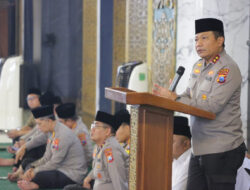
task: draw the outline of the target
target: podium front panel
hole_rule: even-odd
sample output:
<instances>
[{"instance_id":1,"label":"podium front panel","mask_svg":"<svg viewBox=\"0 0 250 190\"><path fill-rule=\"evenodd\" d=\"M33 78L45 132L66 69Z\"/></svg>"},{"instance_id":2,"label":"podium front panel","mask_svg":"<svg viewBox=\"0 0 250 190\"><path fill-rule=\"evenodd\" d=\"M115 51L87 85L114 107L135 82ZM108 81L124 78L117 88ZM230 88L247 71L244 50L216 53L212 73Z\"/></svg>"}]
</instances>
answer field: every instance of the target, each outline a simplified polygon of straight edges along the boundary
<instances>
[{"instance_id":1,"label":"podium front panel","mask_svg":"<svg viewBox=\"0 0 250 190\"><path fill-rule=\"evenodd\" d=\"M173 113L174 112L155 107L142 105L140 106L132 106L131 111L131 139L130 162L129 190L151 190L155 189L166 190L171 190L172 157L173 127Z\"/></svg>"}]
</instances>

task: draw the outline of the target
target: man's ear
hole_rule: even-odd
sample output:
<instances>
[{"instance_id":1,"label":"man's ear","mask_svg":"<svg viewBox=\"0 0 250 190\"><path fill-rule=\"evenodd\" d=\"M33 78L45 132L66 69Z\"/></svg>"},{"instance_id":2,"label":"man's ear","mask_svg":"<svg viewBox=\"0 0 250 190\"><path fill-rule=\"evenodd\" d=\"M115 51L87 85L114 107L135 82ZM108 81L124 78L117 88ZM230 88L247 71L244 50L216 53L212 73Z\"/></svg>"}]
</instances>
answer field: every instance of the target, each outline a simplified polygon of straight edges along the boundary
<instances>
[{"instance_id":1,"label":"man's ear","mask_svg":"<svg viewBox=\"0 0 250 190\"><path fill-rule=\"evenodd\" d=\"M217 42L218 42L220 46L222 46L224 42L224 37L220 36L217 38Z\"/></svg>"},{"instance_id":2,"label":"man's ear","mask_svg":"<svg viewBox=\"0 0 250 190\"><path fill-rule=\"evenodd\" d=\"M106 131L106 135L109 136L112 132L112 131L111 127L106 128L107 130Z\"/></svg>"}]
</instances>

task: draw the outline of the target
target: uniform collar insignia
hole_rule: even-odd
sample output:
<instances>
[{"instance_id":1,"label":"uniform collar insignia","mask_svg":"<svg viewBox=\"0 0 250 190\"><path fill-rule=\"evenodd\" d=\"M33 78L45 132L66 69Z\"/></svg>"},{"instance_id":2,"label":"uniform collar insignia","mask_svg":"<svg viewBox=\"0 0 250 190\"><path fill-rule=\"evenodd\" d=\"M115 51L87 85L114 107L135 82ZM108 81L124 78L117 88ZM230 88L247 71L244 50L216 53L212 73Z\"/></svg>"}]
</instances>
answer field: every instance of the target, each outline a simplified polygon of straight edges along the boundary
<instances>
[{"instance_id":1,"label":"uniform collar insignia","mask_svg":"<svg viewBox=\"0 0 250 190\"><path fill-rule=\"evenodd\" d=\"M219 53L218 55L217 55L212 59L212 63L215 64L219 61L220 57Z\"/></svg>"}]
</instances>

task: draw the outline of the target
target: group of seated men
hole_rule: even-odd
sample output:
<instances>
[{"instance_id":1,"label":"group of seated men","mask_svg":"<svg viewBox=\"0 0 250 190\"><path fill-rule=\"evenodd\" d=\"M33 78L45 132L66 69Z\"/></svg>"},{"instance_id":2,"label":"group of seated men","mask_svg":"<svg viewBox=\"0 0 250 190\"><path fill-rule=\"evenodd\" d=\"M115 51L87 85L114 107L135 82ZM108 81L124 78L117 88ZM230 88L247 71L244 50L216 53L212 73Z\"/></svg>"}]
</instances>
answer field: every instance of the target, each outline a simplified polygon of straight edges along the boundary
<instances>
[{"instance_id":1,"label":"group of seated men","mask_svg":"<svg viewBox=\"0 0 250 190\"><path fill-rule=\"evenodd\" d=\"M91 126L91 132L76 113L76 107L74 103L62 103L59 97L55 97L50 91L43 94L37 89L30 89L27 98L28 105L31 110L33 119L31 118L25 126L19 130L12 130L8 132L8 136L13 139L13 146L8 147L8 151L14 154L13 159L0 159L0 166L13 165L13 172L8 175L8 179L12 181L16 181L19 188L24 190L29 189L49 188L80 189L128 189L129 141L129 134L125 134L124 130L130 127L130 116L127 110L122 110L113 115L100 111L96 113L95 120ZM117 135L117 139L115 137L117 129L121 136ZM121 144L116 140L121 139Z\"/></svg>"},{"instance_id":2,"label":"group of seated men","mask_svg":"<svg viewBox=\"0 0 250 190\"><path fill-rule=\"evenodd\" d=\"M82 122L81 117L76 115L76 107L74 103L62 103L59 97L54 96L50 91L43 94L37 89L30 89L27 98L27 102L32 114L26 125L19 130L12 130L8 132L8 136L13 139L13 146L8 147L8 151L14 154L13 159L6 159L0 158L0 166L13 165L13 172L8 175L9 181L16 181L20 189L26 190L44 188L62 188L65 190L83 190L87 189L102 190L128 190L128 177L130 145L130 115L128 111L124 109L117 112L113 115L100 111L96 113L95 119L91 126L90 132L86 125ZM173 150L172 190L185 190L187 183L189 162L191 154L191 135L187 117L175 116L174 121Z\"/></svg>"}]
</instances>

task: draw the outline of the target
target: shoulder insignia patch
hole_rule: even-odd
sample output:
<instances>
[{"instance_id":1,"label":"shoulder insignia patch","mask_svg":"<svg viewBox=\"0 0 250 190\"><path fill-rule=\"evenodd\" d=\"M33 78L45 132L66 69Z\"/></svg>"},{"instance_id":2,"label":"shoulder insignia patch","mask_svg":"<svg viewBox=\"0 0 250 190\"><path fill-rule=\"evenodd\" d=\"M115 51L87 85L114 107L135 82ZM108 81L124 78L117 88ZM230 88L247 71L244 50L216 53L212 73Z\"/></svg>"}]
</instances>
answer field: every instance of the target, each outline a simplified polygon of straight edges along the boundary
<instances>
[{"instance_id":1,"label":"shoulder insignia patch","mask_svg":"<svg viewBox=\"0 0 250 190\"><path fill-rule=\"evenodd\" d=\"M52 144L52 148L56 150L60 149L59 148L59 141L61 141L57 138L53 140Z\"/></svg>"},{"instance_id":2,"label":"shoulder insignia patch","mask_svg":"<svg viewBox=\"0 0 250 190\"><path fill-rule=\"evenodd\" d=\"M108 148L104 150L105 155L108 163L112 163L114 160L113 153L112 152L112 148Z\"/></svg>"},{"instance_id":3,"label":"shoulder insignia patch","mask_svg":"<svg viewBox=\"0 0 250 190\"><path fill-rule=\"evenodd\" d=\"M221 69L218 73L217 82L221 84L225 83L226 81L227 76L229 72L229 69Z\"/></svg>"},{"instance_id":4,"label":"shoulder insignia patch","mask_svg":"<svg viewBox=\"0 0 250 190\"><path fill-rule=\"evenodd\" d=\"M86 134L84 133L80 133L78 136L79 140L80 138L81 143L83 146L87 144L86 138Z\"/></svg>"}]
</instances>

